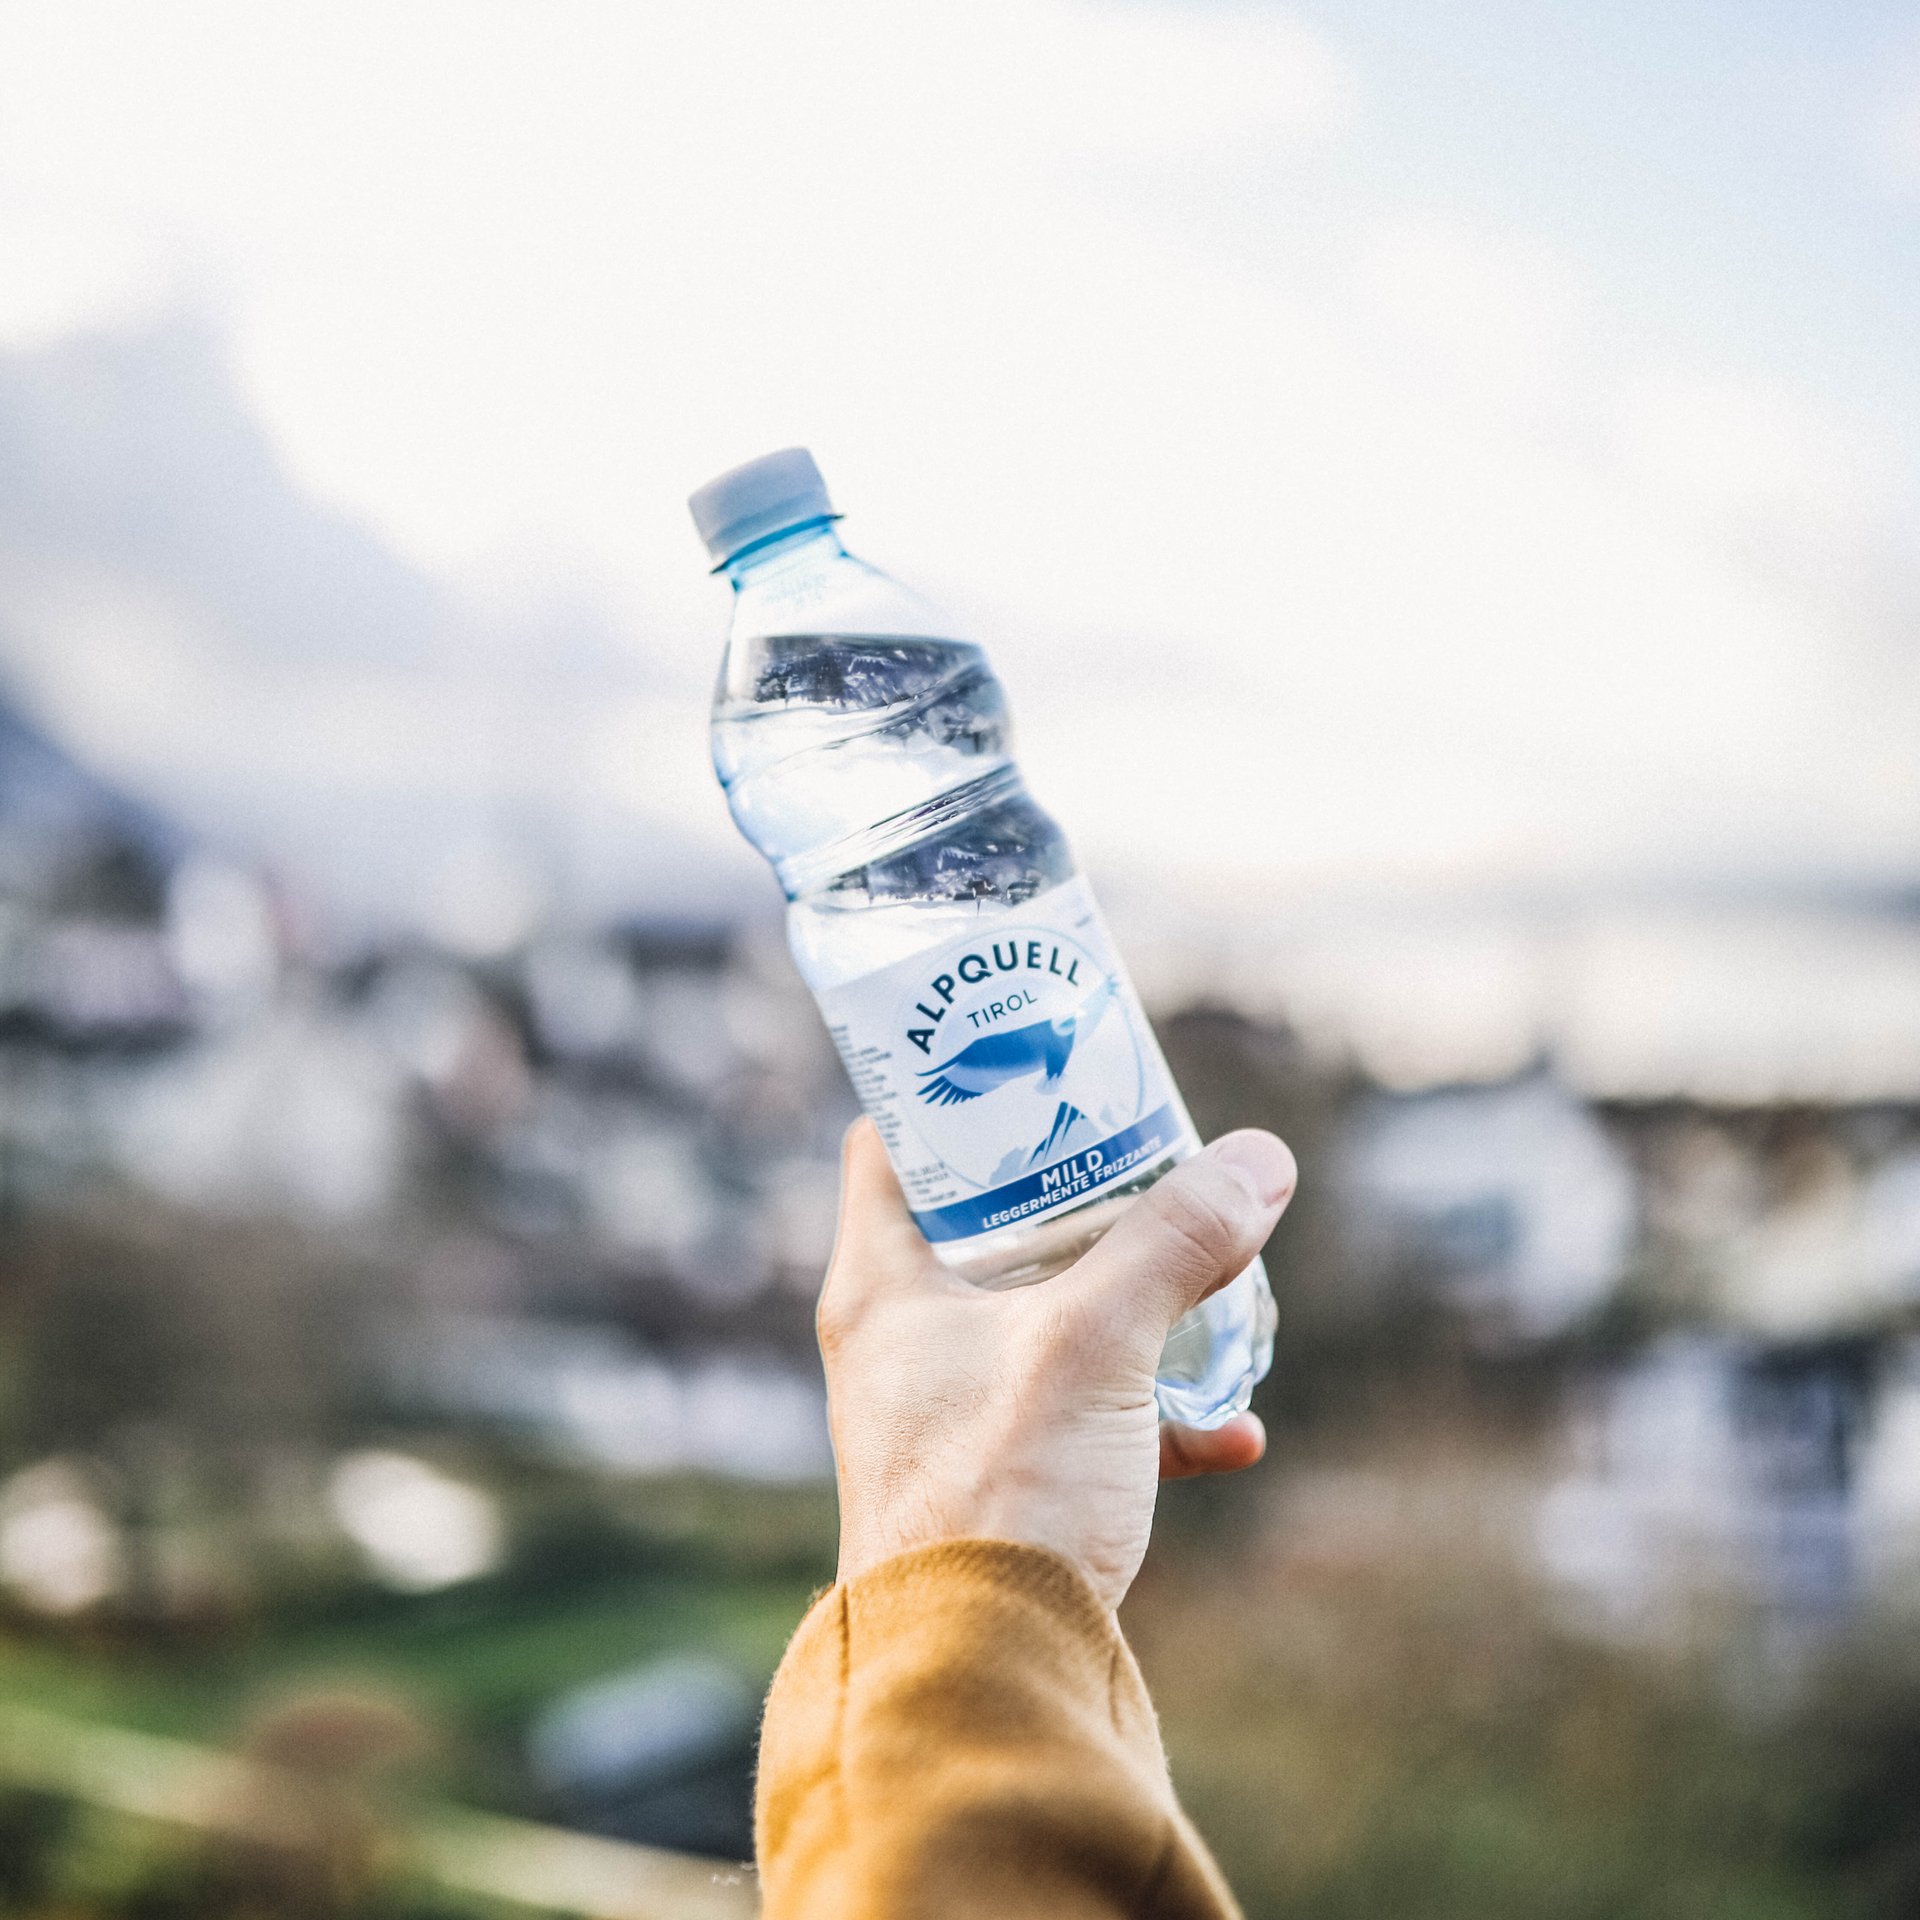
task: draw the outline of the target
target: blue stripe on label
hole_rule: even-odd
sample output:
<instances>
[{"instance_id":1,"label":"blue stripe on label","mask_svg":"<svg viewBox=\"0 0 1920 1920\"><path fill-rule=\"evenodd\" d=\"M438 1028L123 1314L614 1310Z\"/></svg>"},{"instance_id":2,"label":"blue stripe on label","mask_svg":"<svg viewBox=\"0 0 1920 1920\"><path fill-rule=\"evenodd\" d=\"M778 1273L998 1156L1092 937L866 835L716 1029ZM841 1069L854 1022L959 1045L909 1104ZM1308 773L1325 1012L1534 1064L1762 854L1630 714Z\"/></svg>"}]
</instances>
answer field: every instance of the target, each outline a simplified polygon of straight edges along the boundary
<instances>
[{"instance_id":1,"label":"blue stripe on label","mask_svg":"<svg viewBox=\"0 0 1920 1920\"><path fill-rule=\"evenodd\" d=\"M1171 1102L1135 1124L1103 1141L1040 1171L966 1200L914 1215L925 1236L935 1242L967 1238L1039 1216L1087 1196L1115 1180L1154 1164L1178 1143L1183 1129Z\"/></svg>"}]
</instances>

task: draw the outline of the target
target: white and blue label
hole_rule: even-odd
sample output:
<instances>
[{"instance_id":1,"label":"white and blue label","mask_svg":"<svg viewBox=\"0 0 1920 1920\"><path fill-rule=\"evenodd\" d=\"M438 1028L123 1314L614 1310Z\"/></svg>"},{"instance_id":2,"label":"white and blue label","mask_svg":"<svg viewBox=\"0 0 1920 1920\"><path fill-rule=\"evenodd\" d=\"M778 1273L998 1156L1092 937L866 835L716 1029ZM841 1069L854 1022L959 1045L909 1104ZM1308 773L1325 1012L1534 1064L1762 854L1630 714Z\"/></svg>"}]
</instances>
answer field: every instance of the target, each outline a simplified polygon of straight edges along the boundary
<instances>
[{"instance_id":1,"label":"white and blue label","mask_svg":"<svg viewBox=\"0 0 1920 1920\"><path fill-rule=\"evenodd\" d=\"M919 1225L934 1243L965 1240L1070 1208L1193 1149L1197 1142L1169 1073L1084 880L1074 879L1018 909L983 909L975 929L820 995L821 1006L856 1090L882 1136Z\"/></svg>"}]
</instances>

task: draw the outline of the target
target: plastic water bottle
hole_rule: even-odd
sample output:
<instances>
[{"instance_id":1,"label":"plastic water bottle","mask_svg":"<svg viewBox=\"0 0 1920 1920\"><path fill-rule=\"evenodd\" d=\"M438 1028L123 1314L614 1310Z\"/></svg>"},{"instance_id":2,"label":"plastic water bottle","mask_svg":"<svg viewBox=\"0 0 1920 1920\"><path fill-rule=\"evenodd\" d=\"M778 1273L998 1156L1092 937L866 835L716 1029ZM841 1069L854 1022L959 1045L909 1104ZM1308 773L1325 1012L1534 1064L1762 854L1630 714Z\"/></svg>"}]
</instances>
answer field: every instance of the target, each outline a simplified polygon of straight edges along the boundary
<instances>
[{"instance_id":1,"label":"plastic water bottle","mask_svg":"<svg viewBox=\"0 0 1920 1920\"><path fill-rule=\"evenodd\" d=\"M713 710L712 755L738 827L774 866L788 899L789 942L921 1227L941 1260L970 1280L995 1288L1045 1280L1094 1243L1133 1199L1200 1145L1089 889L1056 823L1030 798L1014 760L1006 699L979 645L958 638L934 608L843 548L825 485L809 452L792 447L725 473L691 496L693 519L734 592L732 625ZM1205 1428L1240 1412L1271 1361L1275 1306L1259 1260L1174 1327L1158 1366L1158 1406L1166 1419Z\"/></svg>"}]
</instances>

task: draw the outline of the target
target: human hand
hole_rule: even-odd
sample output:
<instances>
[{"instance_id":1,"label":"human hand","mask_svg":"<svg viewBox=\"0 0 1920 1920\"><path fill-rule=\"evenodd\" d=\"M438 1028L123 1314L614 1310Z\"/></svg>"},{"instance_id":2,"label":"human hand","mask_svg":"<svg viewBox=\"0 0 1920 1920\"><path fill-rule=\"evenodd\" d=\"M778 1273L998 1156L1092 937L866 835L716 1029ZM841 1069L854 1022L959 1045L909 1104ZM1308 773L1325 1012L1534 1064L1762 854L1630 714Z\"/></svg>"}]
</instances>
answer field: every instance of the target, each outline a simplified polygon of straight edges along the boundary
<instances>
[{"instance_id":1,"label":"human hand","mask_svg":"<svg viewBox=\"0 0 1920 1920\"><path fill-rule=\"evenodd\" d=\"M1153 1185L1075 1265L1036 1285L994 1292L964 1281L942 1266L915 1224L872 1123L862 1120L846 1136L839 1231L818 1311L840 1496L840 1579L845 1580L900 1551L948 1539L991 1537L1045 1547L1076 1563L1109 1607L1117 1607L1144 1559L1159 1478L1244 1468L1265 1451L1259 1420L1245 1414L1212 1431L1159 1426L1153 1392L1155 1367L1167 1332L1181 1316L1244 1269L1260 1249L1293 1192L1293 1157L1274 1135L1248 1130L1227 1135Z\"/></svg>"}]
</instances>

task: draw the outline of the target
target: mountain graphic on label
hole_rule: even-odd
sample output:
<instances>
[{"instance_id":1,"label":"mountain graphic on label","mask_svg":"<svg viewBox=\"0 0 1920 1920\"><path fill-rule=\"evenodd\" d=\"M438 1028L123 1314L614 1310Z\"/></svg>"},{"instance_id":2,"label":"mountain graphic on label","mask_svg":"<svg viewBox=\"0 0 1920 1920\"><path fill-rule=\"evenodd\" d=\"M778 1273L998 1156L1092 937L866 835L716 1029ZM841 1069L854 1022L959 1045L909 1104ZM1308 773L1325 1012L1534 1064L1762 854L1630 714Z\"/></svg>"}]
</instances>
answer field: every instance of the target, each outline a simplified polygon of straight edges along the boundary
<instances>
[{"instance_id":1,"label":"mountain graphic on label","mask_svg":"<svg viewBox=\"0 0 1920 1920\"><path fill-rule=\"evenodd\" d=\"M936 1107L967 1103L1004 1087L1037 1077L1037 1091L1063 1093L1047 1134L1026 1159L1030 1165L1065 1149L1074 1126L1087 1118L1064 1093L1064 1082L1077 1048L1092 1034L1116 998L1115 982L1109 977L1072 1011L1060 1017L977 1038L946 1061L919 1073L918 1097Z\"/></svg>"}]
</instances>

